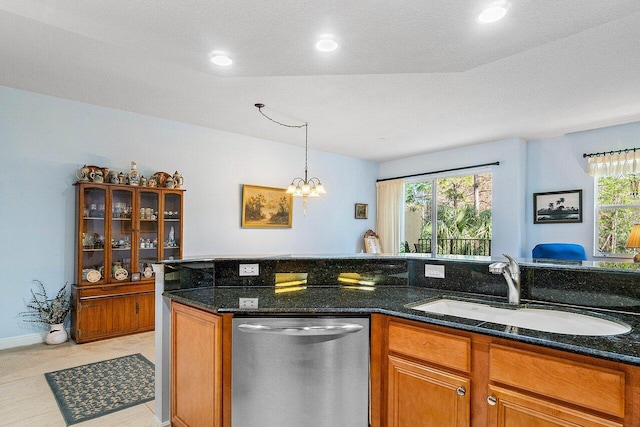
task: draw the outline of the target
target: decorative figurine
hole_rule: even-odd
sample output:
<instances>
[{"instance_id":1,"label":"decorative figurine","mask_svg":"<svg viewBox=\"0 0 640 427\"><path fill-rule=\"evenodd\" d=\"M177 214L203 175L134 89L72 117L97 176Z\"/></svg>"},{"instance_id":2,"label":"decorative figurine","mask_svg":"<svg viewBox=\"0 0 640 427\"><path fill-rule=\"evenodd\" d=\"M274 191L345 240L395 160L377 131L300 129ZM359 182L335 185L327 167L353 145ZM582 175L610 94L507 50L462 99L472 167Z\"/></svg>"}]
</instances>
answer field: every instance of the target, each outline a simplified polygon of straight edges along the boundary
<instances>
[{"instance_id":1,"label":"decorative figurine","mask_svg":"<svg viewBox=\"0 0 640 427\"><path fill-rule=\"evenodd\" d=\"M89 179L89 173L92 171L87 167L86 163L83 167L76 171L76 176L79 181L88 181Z\"/></svg>"},{"instance_id":2,"label":"decorative figurine","mask_svg":"<svg viewBox=\"0 0 640 427\"><path fill-rule=\"evenodd\" d=\"M104 182L104 177L102 171L96 170L94 171L92 171L89 175L89 177L93 182L100 183Z\"/></svg>"},{"instance_id":3,"label":"decorative figurine","mask_svg":"<svg viewBox=\"0 0 640 427\"><path fill-rule=\"evenodd\" d=\"M138 186L140 182L140 175L139 171L137 171L136 167L137 167L136 163L132 161L131 164L131 169L128 174L129 185L136 186Z\"/></svg>"},{"instance_id":4,"label":"decorative figurine","mask_svg":"<svg viewBox=\"0 0 640 427\"><path fill-rule=\"evenodd\" d=\"M176 246L175 239L175 231L173 226L171 226L168 238L167 246L172 247Z\"/></svg>"},{"instance_id":5,"label":"decorative figurine","mask_svg":"<svg viewBox=\"0 0 640 427\"><path fill-rule=\"evenodd\" d=\"M108 177L108 182L113 184L117 184L119 183L118 172L116 171L110 171Z\"/></svg>"},{"instance_id":6,"label":"decorative figurine","mask_svg":"<svg viewBox=\"0 0 640 427\"><path fill-rule=\"evenodd\" d=\"M174 175L173 173L173 178L175 186L175 188L176 188L180 189L183 184L183 177L177 172L179 171L175 171Z\"/></svg>"}]
</instances>

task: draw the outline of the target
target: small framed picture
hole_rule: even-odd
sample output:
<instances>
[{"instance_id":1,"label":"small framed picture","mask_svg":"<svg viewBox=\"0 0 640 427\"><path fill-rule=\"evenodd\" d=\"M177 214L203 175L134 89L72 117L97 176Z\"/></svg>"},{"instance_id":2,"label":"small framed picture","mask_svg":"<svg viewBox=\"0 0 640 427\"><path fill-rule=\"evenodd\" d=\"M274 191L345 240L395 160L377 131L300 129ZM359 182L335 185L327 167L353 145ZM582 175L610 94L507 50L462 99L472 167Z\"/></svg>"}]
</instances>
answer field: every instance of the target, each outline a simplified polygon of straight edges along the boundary
<instances>
[{"instance_id":1,"label":"small framed picture","mask_svg":"<svg viewBox=\"0 0 640 427\"><path fill-rule=\"evenodd\" d=\"M570 190L566 191L561 191L541 193L533 193L534 217L534 224L572 223L580 223L583 221L582 216L582 190Z\"/></svg>"},{"instance_id":2,"label":"small framed picture","mask_svg":"<svg viewBox=\"0 0 640 427\"><path fill-rule=\"evenodd\" d=\"M131 281L133 282L142 280L141 279L141 274L140 272L136 272L131 274Z\"/></svg>"},{"instance_id":3,"label":"small framed picture","mask_svg":"<svg viewBox=\"0 0 640 427\"><path fill-rule=\"evenodd\" d=\"M367 219L368 217L368 204L359 203L355 203L355 219Z\"/></svg>"}]
</instances>

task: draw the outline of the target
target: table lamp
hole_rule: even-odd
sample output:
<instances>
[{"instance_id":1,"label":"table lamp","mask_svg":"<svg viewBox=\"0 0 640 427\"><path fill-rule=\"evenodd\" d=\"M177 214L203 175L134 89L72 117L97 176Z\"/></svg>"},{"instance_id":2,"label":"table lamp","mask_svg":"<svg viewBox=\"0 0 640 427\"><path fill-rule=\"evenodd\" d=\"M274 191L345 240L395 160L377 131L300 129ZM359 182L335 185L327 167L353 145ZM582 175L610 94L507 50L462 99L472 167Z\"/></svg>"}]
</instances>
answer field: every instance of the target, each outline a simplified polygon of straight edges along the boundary
<instances>
[{"instance_id":1,"label":"table lamp","mask_svg":"<svg viewBox=\"0 0 640 427\"><path fill-rule=\"evenodd\" d=\"M626 247L631 248L640 248L640 224L633 225L633 226L626 244ZM634 262L640 262L640 254L636 253L634 257Z\"/></svg>"}]
</instances>

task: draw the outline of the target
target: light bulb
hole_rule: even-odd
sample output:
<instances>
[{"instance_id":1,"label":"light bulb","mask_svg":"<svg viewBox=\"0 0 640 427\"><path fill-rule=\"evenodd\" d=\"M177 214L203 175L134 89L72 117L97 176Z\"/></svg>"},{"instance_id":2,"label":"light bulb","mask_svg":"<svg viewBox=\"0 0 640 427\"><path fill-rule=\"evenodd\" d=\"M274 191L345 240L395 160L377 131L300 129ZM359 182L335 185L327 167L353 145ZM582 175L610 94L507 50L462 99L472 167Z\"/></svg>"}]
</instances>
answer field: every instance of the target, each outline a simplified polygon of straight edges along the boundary
<instances>
[{"instance_id":1,"label":"light bulb","mask_svg":"<svg viewBox=\"0 0 640 427\"><path fill-rule=\"evenodd\" d=\"M506 15L507 11L506 7L500 6L493 6L484 10L478 17L478 21L482 23L492 23L497 21L501 19Z\"/></svg>"},{"instance_id":2,"label":"light bulb","mask_svg":"<svg viewBox=\"0 0 640 427\"><path fill-rule=\"evenodd\" d=\"M320 40L315 45L318 50L325 52L329 52L334 50L337 49L338 45L333 39L328 38L324 38Z\"/></svg>"},{"instance_id":3,"label":"light bulb","mask_svg":"<svg viewBox=\"0 0 640 427\"><path fill-rule=\"evenodd\" d=\"M215 55L211 57L211 62L219 66L228 66L232 64L233 62L228 56L224 55Z\"/></svg>"}]
</instances>

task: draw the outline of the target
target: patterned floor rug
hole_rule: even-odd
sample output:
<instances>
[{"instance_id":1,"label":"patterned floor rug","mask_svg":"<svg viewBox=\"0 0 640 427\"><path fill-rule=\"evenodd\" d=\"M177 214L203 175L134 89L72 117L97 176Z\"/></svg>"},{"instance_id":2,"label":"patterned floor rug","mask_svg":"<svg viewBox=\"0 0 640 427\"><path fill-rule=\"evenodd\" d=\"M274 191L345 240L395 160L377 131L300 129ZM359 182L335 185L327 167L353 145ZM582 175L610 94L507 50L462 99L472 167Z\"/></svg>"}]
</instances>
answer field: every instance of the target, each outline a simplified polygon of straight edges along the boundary
<instances>
[{"instance_id":1,"label":"patterned floor rug","mask_svg":"<svg viewBox=\"0 0 640 427\"><path fill-rule=\"evenodd\" d=\"M44 374L68 426L147 402L154 399L154 364L139 353Z\"/></svg>"}]
</instances>

